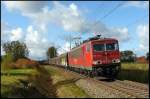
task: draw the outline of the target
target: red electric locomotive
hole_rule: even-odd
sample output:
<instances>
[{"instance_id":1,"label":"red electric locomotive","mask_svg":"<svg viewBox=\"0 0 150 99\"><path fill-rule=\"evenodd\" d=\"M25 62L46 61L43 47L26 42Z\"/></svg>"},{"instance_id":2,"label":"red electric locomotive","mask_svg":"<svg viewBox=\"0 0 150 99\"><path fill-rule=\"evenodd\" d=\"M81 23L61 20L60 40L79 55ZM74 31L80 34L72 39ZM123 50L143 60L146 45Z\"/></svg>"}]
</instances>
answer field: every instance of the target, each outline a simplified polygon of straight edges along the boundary
<instances>
[{"instance_id":1,"label":"red electric locomotive","mask_svg":"<svg viewBox=\"0 0 150 99\"><path fill-rule=\"evenodd\" d=\"M64 55L67 57L60 57L60 59L56 60L55 58L55 62L61 59L62 61L59 62L59 65L61 65L65 66L70 69L77 71L86 75L95 76L103 75L111 77L115 77L118 73L119 72L121 67L120 60L120 54L119 49L118 42L116 39L110 38L101 38L99 34L98 36L91 38L85 41L80 45L74 48L69 52ZM65 63L67 65L62 65ZM63 61L64 59L65 61L65 62ZM51 63L53 63L52 60Z\"/></svg>"}]
</instances>

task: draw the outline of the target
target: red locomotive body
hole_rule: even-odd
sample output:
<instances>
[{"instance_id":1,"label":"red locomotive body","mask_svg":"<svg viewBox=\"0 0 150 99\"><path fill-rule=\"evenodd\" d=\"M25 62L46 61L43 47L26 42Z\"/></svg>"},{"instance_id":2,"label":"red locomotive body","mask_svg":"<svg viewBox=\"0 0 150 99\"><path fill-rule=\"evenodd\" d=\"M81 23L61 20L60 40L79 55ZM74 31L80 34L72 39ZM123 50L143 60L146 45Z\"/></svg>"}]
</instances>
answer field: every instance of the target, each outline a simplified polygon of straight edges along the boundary
<instances>
[{"instance_id":1,"label":"red locomotive body","mask_svg":"<svg viewBox=\"0 0 150 99\"><path fill-rule=\"evenodd\" d=\"M92 41L92 45L93 45L91 49L92 49L93 61L93 65L102 64L110 64L110 65L114 63L119 63L120 61L120 54L118 45L118 41L114 39L104 39L102 40Z\"/></svg>"},{"instance_id":2,"label":"red locomotive body","mask_svg":"<svg viewBox=\"0 0 150 99\"><path fill-rule=\"evenodd\" d=\"M113 76L113 77L117 75L120 70L121 65L120 62L120 54L119 49L118 42L116 39L108 38L96 38L88 40L77 47L73 48L70 52L66 53L65 57L60 57L60 59L55 58L55 62L61 59L66 60L65 63L68 64L64 66L68 68L71 69L72 69L81 73L82 73L94 76L98 76L99 74ZM62 65L61 60L59 64ZM62 61L63 63L65 62L63 61ZM65 58L67 59L62 59ZM54 62L53 60L52 62Z\"/></svg>"},{"instance_id":3,"label":"red locomotive body","mask_svg":"<svg viewBox=\"0 0 150 99\"><path fill-rule=\"evenodd\" d=\"M92 52L90 46L91 46L91 42L86 42L88 43L85 43L76 48L72 49L69 53L68 51L68 58L69 62L68 60L69 66L77 68L88 69L90 69L92 65Z\"/></svg>"}]
</instances>

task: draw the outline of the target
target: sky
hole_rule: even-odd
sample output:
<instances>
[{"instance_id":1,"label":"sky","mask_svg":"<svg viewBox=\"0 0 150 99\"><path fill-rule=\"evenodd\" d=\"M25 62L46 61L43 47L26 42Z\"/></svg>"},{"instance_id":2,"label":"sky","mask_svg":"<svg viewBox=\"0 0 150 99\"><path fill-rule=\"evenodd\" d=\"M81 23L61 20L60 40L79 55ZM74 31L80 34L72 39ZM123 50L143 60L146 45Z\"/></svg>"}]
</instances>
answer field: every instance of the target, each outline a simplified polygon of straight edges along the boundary
<instances>
[{"instance_id":1,"label":"sky","mask_svg":"<svg viewBox=\"0 0 150 99\"><path fill-rule=\"evenodd\" d=\"M84 40L95 35L100 34L104 37L110 37L115 38L119 40L119 45L120 51L128 50L132 50L137 56L142 56L149 52L149 1L2 1L1 6L1 45L6 42L9 41L19 40L21 42L25 42L29 50L29 58L33 59L38 60L46 59L46 52L49 47L54 46L58 49L58 53L61 54L70 50L70 37L71 39L71 46L73 47L76 40L72 38L81 37L80 41ZM4 55L5 53L1 46L1 54Z\"/></svg>"}]
</instances>

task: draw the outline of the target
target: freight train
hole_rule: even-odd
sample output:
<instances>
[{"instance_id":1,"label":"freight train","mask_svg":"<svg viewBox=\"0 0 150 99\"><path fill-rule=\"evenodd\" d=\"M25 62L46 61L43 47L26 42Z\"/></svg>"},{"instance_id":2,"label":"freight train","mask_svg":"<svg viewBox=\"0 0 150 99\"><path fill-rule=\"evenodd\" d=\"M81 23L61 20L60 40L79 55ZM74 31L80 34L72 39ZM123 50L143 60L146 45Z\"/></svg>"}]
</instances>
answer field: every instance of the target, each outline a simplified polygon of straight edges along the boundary
<instances>
[{"instance_id":1,"label":"freight train","mask_svg":"<svg viewBox=\"0 0 150 99\"><path fill-rule=\"evenodd\" d=\"M119 72L121 69L120 54L118 40L117 40L113 38L101 38L100 35L97 35L97 36L90 38L87 40L83 41L83 43L76 47L71 49L72 50L59 56L51 59L49 61L50 64L61 66L71 70L73 70L85 75L89 75L91 77L99 76L116 77Z\"/></svg>"}]
</instances>

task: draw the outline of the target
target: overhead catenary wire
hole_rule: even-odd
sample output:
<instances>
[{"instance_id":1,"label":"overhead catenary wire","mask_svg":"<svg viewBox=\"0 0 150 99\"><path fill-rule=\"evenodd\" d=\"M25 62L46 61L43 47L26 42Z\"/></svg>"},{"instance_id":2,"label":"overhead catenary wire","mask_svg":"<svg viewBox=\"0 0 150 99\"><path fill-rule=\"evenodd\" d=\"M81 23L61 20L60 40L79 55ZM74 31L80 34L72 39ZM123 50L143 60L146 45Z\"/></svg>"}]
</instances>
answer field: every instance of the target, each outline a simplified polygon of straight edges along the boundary
<instances>
[{"instance_id":1,"label":"overhead catenary wire","mask_svg":"<svg viewBox=\"0 0 150 99\"><path fill-rule=\"evenodd\" d=\"M98 24L99 22L111 14L116 10L125 4L127 1L123 1L120 3L111 10L106 14L100 18L100 19L96 21L94 25ZM149 15L146 15L138 19L133 22L130 23L126 25L127 27L132 25L140 21L142 20L140 19L142 19L148 16Z\"/></svg>"},{"instance_id":2,"label":"overhead catenary wire","mask_svg":"<svg viewBox=\"0 0 150 99\"><path fill-rule=\"evenodd\" d=\"M103 19L110 15L111 14L125 3L123 2L120 3L110 11L101 18L102 19Z\"/></svg>"},{"instance_id":3,"label":"overhead catenary wire","mask_svg":"<svg viewBox=\"0 0 150 99\"><path fill-rule=\"evenodd\" d=\"M92 27L90 28L94 28L95 24L96 25L104 19L109 16L119 8L124 5L127 1L123 1L121 2L114 7L114 8L109 11L99 19L95 22L94 22ZM129 25L129 26L134 23L129 23L127 26ZM134 22L135 24L138 20L139 22L139 19ZM145 17L145 16L144 15L144 17ZM142 18L143 18L143 17L142 16Z\"/></svg>"},{"instance_id":4,"label":"overhead catenary wire","mask_svg":"<svg viewBox=\"0 0 150 99\"><path fill-rule=\"evenodd\" d=\"M94 23L92 29L100 22L105 18L109 16L111 14L116 10L122 6L127 2L125 1L123 1L121 2L114 7L114 8L104 15L98 20ZM104 29L104 31L105 31L105 30Z\"/></svg>"},{"instance_id":5,"label":"overhead catenary wire","mask_svg":"<svg viewBox=\"0 0 150 99\"><path fill-rule=\"evenodd\" d=\"M95 27L93 26L95 26L102 20L111 14L116 10L123 5L126 1L122 1L121 3L117 4L117 6L116 6L111 10L98 20L93 24L92 29ZM71 48L70 47L70 49L71 49Z\"/></svg>"},{"instance_id":6,"label":"overhead catenary wire","mask_svg":"<svg viewBox=\"0 0 150 99\"><path fill-rule=\"evenodd\" d=\"M122 2L120 3L111 10L106 14L94 23L93 27L96 25L102 20L111 14L116 10L125 4L127 1ZM126 25L127 27L131 26L140 21L143 21L141 20L145 18L149 15L146 15L142 17Z\"/></svg>"},{"instance_id":7,"label":"overhead catenary wire","mask_svg":"<svg viewBox=\"0 0 150 99\"><path fill-rule=\"evenodd\" d=\"M94 25L96 25L102 20L111 14L120 7L124 5L125 3L126 2L122 2L118 4L116 5L118 6L116 6L111 10L107 13L94 23Z\"/></svg>"}]
</instances>

